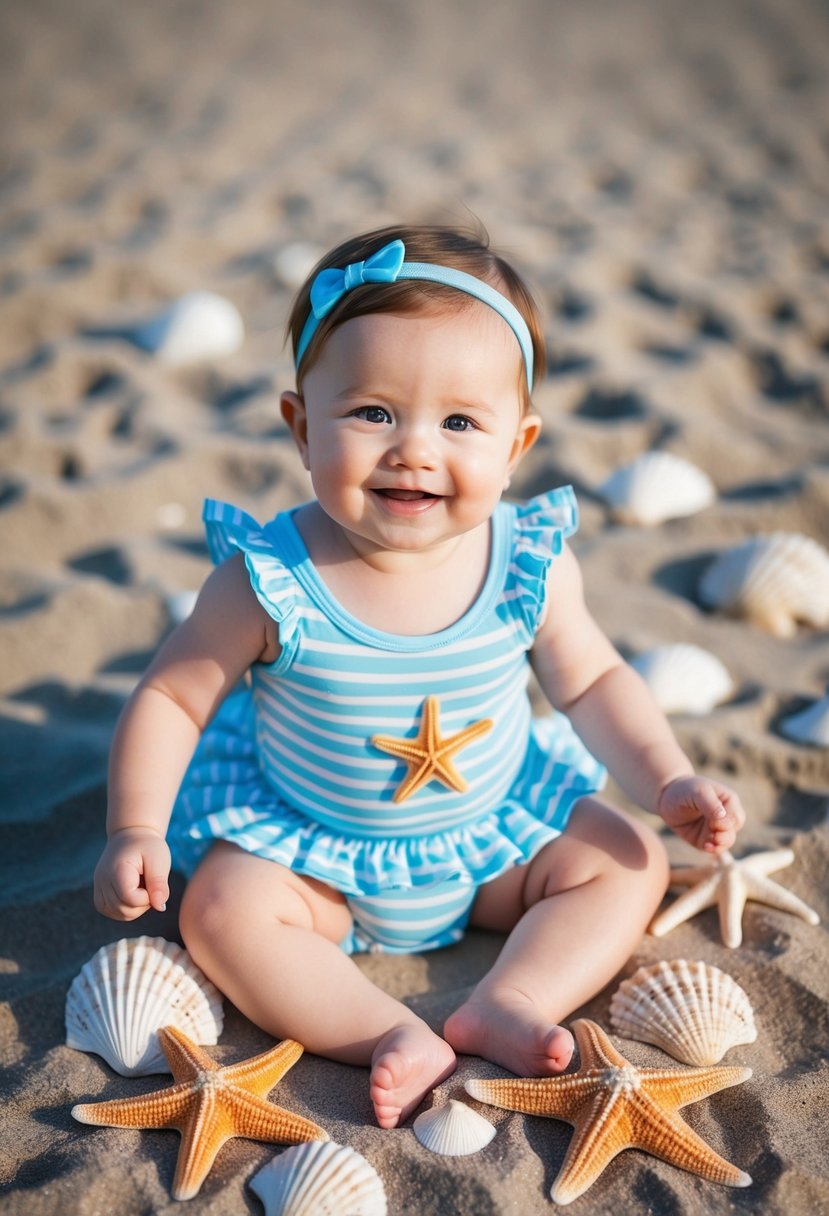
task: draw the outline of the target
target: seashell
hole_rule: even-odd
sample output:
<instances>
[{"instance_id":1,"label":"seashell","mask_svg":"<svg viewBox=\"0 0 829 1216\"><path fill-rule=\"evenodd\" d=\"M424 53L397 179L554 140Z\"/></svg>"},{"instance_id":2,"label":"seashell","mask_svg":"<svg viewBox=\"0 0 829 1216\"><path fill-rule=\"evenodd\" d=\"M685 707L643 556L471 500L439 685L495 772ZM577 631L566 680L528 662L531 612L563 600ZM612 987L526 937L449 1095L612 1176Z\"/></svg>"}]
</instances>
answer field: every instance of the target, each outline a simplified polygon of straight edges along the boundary
<instances>
[{"instance_id":1,"label":"seashell","mask_svg":"<svg viewBox=\"0 0 829 1216\"><path fill-rule=\"evenodd\" d=\"M734 1045L753 1042L757 1036L752 1007L745 992L728 974L706 963L679 959L642 967L621 984L611 1000L610 1016L613 1027L620 1035L658 1046L683 1063L699 1066L715 1065Z\"/></svg>"},{"instance_id":2,"label":"seashell","mask_svg":"<svg viewBox=\"0 0 829 1216\"><path fill-rule=\"evenodd\" d=\"M618 469L598 487L598 492L610 505L613 516L620 522L644 525L654 525L666 520L695 513L710 505L716 498L716 490L709 477L701 470L689 462L668 452L655 451L642 454L629 464Z\"/></svg>"},{"instance_id":3,"label":"seashell","mask_svg":"<svg viewBox=\"0 0 829 1216\"><path fill-rule=\"evenodd\" d=\"M387 1202L382 1180L368 1161L352 1148L331 1142L311 1141L290 1148L277 1156L251 1178L250 1187L265 1206L265 1216L386 1216Z\"/></svg>"},{"instance_id":4,"label":"seashell","mask_svg":"<svg viewBox=\"0 0 829 1216\"><path fill-rule=\"evenodd\" d=\"M788 637L794 634L797 621L818 627L829 625L829 552L814 540L801 534L778 532L755 537L721 554L706 570L699 586L700 599L706 606L749 619L779 637Z\"/></svg>"},{"instance_id":5,"label":"seashell","mask_svg":"<svg viewBox=\"0 0 829 1216\"><path fill-rule=\"evenodd\" d=\"M169 365L180 366L208 359L219 358L233 353L241 347L244 337L244 325L240 314L232 302L217 294L205 290L186 294L156 316L135 329L130 336L136 344Z\"/></svg>"},{"instance_id":6,"label":"seashell","mask_svg":"<svg viewBox=\"0 0 829 1216\"><path fill-rule=\"evenodd\" d=\"M102 1056L113 1069L125 1077L171 1071L155 1033L163 1026L174 1025L198 1044L216 1044L223 1025L222 996L197 967L183 948L164 939L145 936L134 939L123 939L103 947L86 963L71 985L65 1002L66 1045Z\"/></svg>"},{"instance_id":7,"label":"seashell","mask_svg":"<svg viewBox=\"0 0 829 1216\"><path fill-rule=\"evenodd\" d=\"M446 1104L421 1113L414 1121L413 1130L419 1142L430 1151L443 1155L458 1156L476 1153L489 1144L496 1134L496 1129L491 1123L465 1103L451 1098Z\"/></svg>"},{"instance_id":8,"label":"seashell","mask_svg":"<svg viewBox=\"0 0 829 1216\"><path fill-rule=\"evenodd\" d=\"M180 624L191 615L198 598L198 591L189 590L173 593L166 597L166 606L171 620L176 624Z\"/></svg>"},{"instance_id":9,"label":"seashell","mask_svg":"<svg viewBox=\"0 0 829 1216\"><path fill-rule=\"evenodd\" d=\"M829 692L824 696L805 708L781 720L778 727L783 735L800 743L816 746L829 747Z\"/></svg>"},{"instance_id":10,"label":"seashell","mask_svg":"<svg viewBox=\"0 0 829 1216\"><path fill-rule=\"evenodd\" d=\"M296 241L285 246L273 257L273 270L278 280L283 286L296 290L303 285L322 255L322 250L316 246L303 241Z\"/></svg>"},{"instance_id":11,"label":"seashell","mask_svg":"<svg viewBox=\"0 0 829 1216\"><path fill-rule=\"evenodd\" d=\"M631 661L631 665L643 678L663 712L670 713L706 714L733 694L735 687L730 674L718 657L703 649L691 644L671 644L653 648L637 656Z\"/></svg>"}]
</instances>

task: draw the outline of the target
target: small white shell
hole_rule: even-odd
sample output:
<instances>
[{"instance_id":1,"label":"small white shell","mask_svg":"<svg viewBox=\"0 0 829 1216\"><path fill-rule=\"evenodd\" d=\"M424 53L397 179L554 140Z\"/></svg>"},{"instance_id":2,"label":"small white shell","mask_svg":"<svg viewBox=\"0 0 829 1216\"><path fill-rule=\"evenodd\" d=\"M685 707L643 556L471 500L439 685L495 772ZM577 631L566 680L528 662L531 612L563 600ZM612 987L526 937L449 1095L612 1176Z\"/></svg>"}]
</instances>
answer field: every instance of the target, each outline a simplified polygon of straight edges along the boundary
<instances>
[{"instance_id":1,"label":"small white shell","mask_svg":"<svg viewBox=\"0 0 829 1216\"><path fill-rule=\"evenodd\" d=\"M699 592L703 604L737 616L745 617L780 637L793 636L798 621L820 628L829 624L829 552L813 539L801 534L778 532L756 537L721 554L706 570L700 583Z\"/></svg>"},{"instance_id":2,"label":"small white shell","mask_svg":"<svg viewBox=\"0 0 829 1216\"><path fill-rule=\"evenodd\" d=\"M220 358L232 354L240 348L244 339L244 325L238 310L232 302L212 292L200 291L186 294L156 316L135 329L132 336L137 345L157 356L159 360L173 366L180 366L208 359Z\"/></svg>"},{"instance_id":3,"label":"small white shell","mask_svg":"<svg viewBox=\"0 0 829 1216\"><path fill-rule=\"evenodd\" d=\"M753 1042L757 1037L752 1008L745 992L729 975L708 964L679 959L642 967L621 985L611 999L610 1016L613 1027L620 1035L658 1046L683 1063L704 1067L716 1063L735 1045Z\"/></svg>"},{"instance_id":4,"label":"small white shell","mask_svg":"<svg viewBox=\"0 0 829 1216\"><path fill-rule=\"evenodd\" d=\"M706 714L730 697L736 688L728 671L718 657L703 649L691 644L671 644L653 648L637 656L631 661L631 665L644 679L664 713Z\"/></svg>"},{"instance_id":5,"label":"small white shell","mask_svg":"<svg viewBox=\"0 0 829 1216\"><path fill-rule=\"evenodd\" d=\"M318 247L302 241L296 241L285 246L273 257L273 270L281 285L295 290L301 287L323 253Z\"/></svg>"},{"instance_id":6,"label":"small white shell","mask_svg":"<svg viewBox=\"0 0 829 1216\"><path fill-rule=\"evenodd\" d=\"M824 696L805 708L783 719L779 725L780 732L787 737L804 744L829 748L829 692Z\"/></svg>"},{"instance_id":7,"label":"small white shell","mask_svg":"<svg viewBox=\"0 0 829 1216\"><path fill-rule=\"evenodd\" d=\"M496 1134L496 1128L477 1112L463 1102L451 1099L445 1104L423 1112L414 1120L413 1129L419 1142L430 1151L443 1155L458 1156L476 1153L489 1144Z\"/></svg>"},{"instance_id":8,"label":"small white shell","mask_svg":"<svg viewBox=\"0 0 829 1216\"><path fill-rule=\"evenodd\" d=\"M199 1044L216 1044L223 1025L222 997L181 947L162 938L141 937L121 940L102 947L84 966L69 988L65 1011L67 1046L100 1055L120 1075L133 1076L170 1071L156 1032L163 1026L174 1025Z\"/></svg>"},{"instance_id":9,"label":"small white shell","mask_svg":"<svg viewBox=\"0 0 829 1216\"><path fill-rule=\"evenodd\" d=\"M250 1187L264 1204L266 1216L387 1216L387 1203L382 1180L367 1160L352 1148L331 1142L312 1141L292 1147L281 1153L253 1176Z\"/></svg>"},{"instance_id":10,"label":"small white shell","mask_svg":"<svg viewBox=\"0 0 829 1216\"><path fill-rule=\"evenodd\" d=\"M695 513L710 505L716 499L716 489L705 473L689 462L668 452L657 451L642 454L629 464L618 469L598 488L598 492L610 505L613 516L622 522L644 525L654 525L666 520Z\"/></svg>"}]
</instances>

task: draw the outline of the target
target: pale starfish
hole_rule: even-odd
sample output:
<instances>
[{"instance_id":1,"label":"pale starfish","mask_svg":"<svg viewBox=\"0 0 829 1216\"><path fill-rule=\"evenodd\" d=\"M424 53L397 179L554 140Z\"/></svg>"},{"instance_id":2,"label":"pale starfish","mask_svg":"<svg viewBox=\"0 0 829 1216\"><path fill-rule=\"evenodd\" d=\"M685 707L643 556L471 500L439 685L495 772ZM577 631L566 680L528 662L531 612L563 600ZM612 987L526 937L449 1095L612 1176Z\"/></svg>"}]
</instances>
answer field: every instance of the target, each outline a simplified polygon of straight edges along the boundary
<instances>
[{"instance_id":1,"label":"pale starfish","mask_svg":"<svg viewBox=\"0 0 829 1216\"><path fill-rule=\"evenodd\" d=\"M408 766L408 773L394 794L393 800L398 803L402 802L431 780L436 779L457 792L465 792L469 785L453 765L452 758L461 748L490 730L493 724L490 719L483 719L444 739L440 734L438 697L429 696L424 703L417 737L413 739L374 735L370 742L378 749L405 760Z\"/></svg>"},{"instance_id":2,"label":"pale starfish","mask_svg":"<svg viewBox=\"0 0 829 1216\"><path fill-rule=\"evenodd\" d=\"M736 861L728 851L722 853L717 860L704 865L671 869L671 885L688 886L689 890L653 919L648 930L656 936L662 936L697 913L714 905L718 905L721 936L725 945L732 948L738 947L742 940L742 917L746 902L750 900L797 915L811 924L820 923L817 913L791 892L766 876L790 864L795 860L792 850L785 848L748 855Z\"/></svg>"},{"instance_id":3,"label":"pale starfish","mask_svg":"<svg viewBox=\"0 0 829 1216\"><path fill-rule=\"evenodd\" d=\"M472 1097L498 1107L561 1120L573 1124L575 1131L550 1196L556 1204L567 1205L587 1190L616 1155L628 1148L637 1148L706 1179L726 1185L742 1187L752 1184L750 1176L725 1160L704 1142L677 1113L679 1108L751 1077L750 1068L719 1066L699 1068L638 1068L621 1055L598 1024L582 1018L572 1024L580 1055L579 1071L554 1077L527 1079L467 1080L465 1088Z\"/></svg>"},{"instance_id":4,"label":"pale starfish","mask_svg":"<svg viewBox=\"0 0 829 1216\"><path fill-rule=\"evenodd\" d=\"M178 1029L170 1025L157 1033L175 1080L174 1086L135 1097L76 1105L71 1115L80 1122L102 1126L148 1129L175 1128L182 1136L171 1196L182 1201L196 1196L224 1142L235 1137L294 1144L312 1140L329 1140L327 1133L314 1123L266 1101L265 1096L300 1057L304 1047L292 1040L284 1040L269 1051L238 1063L222 1067Z\"/></svg>"}]
</instances>

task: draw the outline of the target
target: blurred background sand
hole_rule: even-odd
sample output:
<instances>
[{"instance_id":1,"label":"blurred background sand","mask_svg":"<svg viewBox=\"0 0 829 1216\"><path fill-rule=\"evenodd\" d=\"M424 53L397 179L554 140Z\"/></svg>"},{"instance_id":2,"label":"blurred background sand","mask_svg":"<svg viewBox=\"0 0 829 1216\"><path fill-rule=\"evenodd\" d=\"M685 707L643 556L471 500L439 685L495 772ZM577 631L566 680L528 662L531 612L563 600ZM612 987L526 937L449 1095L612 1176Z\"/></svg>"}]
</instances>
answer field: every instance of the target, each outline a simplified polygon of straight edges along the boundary
<instances>
[{"instance_id":1,"label":"blurred background sand","mask_svg":"<svg viewBox=\"0 0 829 1216\"><path fill-rule=\"evenodd\" d=\"M337 239L397 219L463 222L472 212L532 282L546 313L551 372L536 396L547 429L511 489L519 498L566 481L578 490L583 520L577 543L593 612L626 654L671 641L693 642L719 655L735 678L735 697L705 718L677 717L676 730L695 762L735 784L750 813L741 849L793 846L797 861L777 877L827 918L829 757L781 736L779 720L824 692L829 676L827 633L804 626L786 640L700 607L697 579L716 552L760 532L793 531L827 543L829 517L829 9L815 0L679 4L676 0L515 0L503 5L468 0L209 3L6 2L0 11L0 702L1 1029L4 1111L0 1208L15 1214L168 1212L176 1136L83 1129L68 1116L74 1101L151 1089L63 1046L63 1005L69 981L99 945L124 933L92 910L89 880L102 841L106 752L116 714L139 672L209 568L198 517L205 495L231 500L263 519L310 493L278 413L278 395L292 380L282 332L297 278ZM739 952L724 949L711 911L660 940L647 939L631 963L686 955L723 966L749 991L760 1038L727 1058L755 1069L752 1082L687 1109L687 1122L756 1180L747 1191L726 1191L635 1152L616 1160L573 1213L812 1213L829 1207L825 1114L829 1093L829 958L825 929L753 905ZM365 1153L386 1180L393 1213L543 1213L570 1134L563 1124L492 1113L500 1134L481 1156L451 1160L428 1155L409 1132L373 1129L362 1073L305 1057L274 1096ZM613 524L596 488L616 466L653 447L675 452L708 471L719 497L705 512L650 528ZM135 327L187 291L215 290L240 309L247 336L233 355L173 368L134 344ZM462 946L430 957L362 960L369 973L438 1025L497 951L498 939L475 933ZM226 1148L191 1211L261 1211L244 1182L274 1150L238 1140ZM228 1061L267 1046L266 1038L232 1010L217 1054ZM175 904L129 929L176 937ZM468 1060L437 1098L490 1071ZM611 986L584 1011L606 1025ZM657 1050L631 1044L631 1059L656 1061Z\"/></svg>"}]
</instances>

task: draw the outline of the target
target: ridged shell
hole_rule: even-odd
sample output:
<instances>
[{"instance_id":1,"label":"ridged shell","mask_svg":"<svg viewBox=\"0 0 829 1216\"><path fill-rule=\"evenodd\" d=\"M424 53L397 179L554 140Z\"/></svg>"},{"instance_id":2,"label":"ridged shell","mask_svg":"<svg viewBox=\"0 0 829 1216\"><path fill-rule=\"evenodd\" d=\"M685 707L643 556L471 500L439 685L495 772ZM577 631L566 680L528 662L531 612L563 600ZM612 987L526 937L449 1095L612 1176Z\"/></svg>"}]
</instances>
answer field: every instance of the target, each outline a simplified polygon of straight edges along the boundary
<instances>
[{"instance_id":1,"label":"ridged shell","mask_svg":"<svg viewBox=\"0 0 829 1216\"><path fill-rule=\"evenodd\" d=\"M598 492L610 506L614 517L622 522L644 525L654 525L666 520L695 513L710 505L716 499L716 490L709 477L701 470L684 459L667 452L647 452L629 464L618 469L599 487Z\"/></svg>"},{"instance_id":2,"label":"ridged shell","mask_svg":"<svg viewBox=\"0 0 829 1216\"><path fill-rule=\"evenodd\" d=\"M679 643L656 647L637 656L631 661L631 665L643 678L663 712L668 713L705 714L729 698L735 690L734 682L724 664L713 654L695 645Z\"/></svg>"},{"instance_id":3,"label":"ridged shell","mask_svg":"<svg viewBox=\"0 0 829 1216\"><path fill-rule=\"evenodd\" d=\"M250 1186L265 1206L265 1216L387 1216L387 1203L382 1180L367 1160L352 1148L331 1142L314 1141L291 1147L277 1156L251 1179Z\"/></svg>"},{"instance_id":4,"label":"ridged shell","mask_svg":"<svg viewBox=\"0 0 829 1216\"><path fill-rule=\"evenodd\" d=\"M244 339L244 325L240 314L232 302L212 292L200 291L186 294L152 318L135 329L132 336L136 344L169 365L179 366L229 355L240 349Z\"/></svg>"},{"instance_id":5,"label":"ridged shell","mask_svg":"<svg viewBox=\"0 0 829 1216\"><path fill-rule=\"evenodd\" d=\"M679 959L642 967L621 985L611 1000L610 1017L614 1028L620 1035L658 1046L683 1063L699 1066L714 1065L732 1046L753 1042L757 1037L752 1008L745 992L729 975L705 963Z\"/></svg>"},{"instance_id":6,"label":"ridged shell","mask_svg":"<svg viewBox=\"0 0 829 1216\"><path fill-rule=\"evenodd\" d=\"M814 746L829 747L829 693L805 708L783 719L779 725L781 733L797 742Z\"/></svg>"},{"instance_id":7,"label":"ridged shell","mask_svg":"<svg viewBox=\"0 0 829 1216\"><path fill-rule=\"evenodd\" d=\"M721 554L706 570L699 585L699 593L703 604L752 621L780 637L793 636L798 621L821 628L829 624L829 552L810 537L794 533L778 532L756 537Z\"/></svg>"},{"instance_id":8,"label":"ridged shell","mask_svg":"<svg viewBox=\"0 0 829 1216\"><path fill-rule=\"evenodd\" d=\"M156 1032L163 1026L174 1025L199 1044L216 1044L223 1025L222 996L197 967L183 948L162 938L143 937L123 940L104 946L86 963L70 987L65 1005L66 1041L69 1047L98 1054L120 1075L135 1076L170 1071Z\"/></svg>"},{"instance_id":9,"label":"ridged shell","mask_svg":"<svg viewBox=\"0 0 829 1216\"><path fill-rule=\"evenodd\" d=\"M451 1098L447 1103L424 1112L415 1119L413 1129L418 1141L430 1151L443 1155L458 1156L476 1153L489 1144L496 1134L496 1128L477 1112L463 1102Z\"/></svg>"}]
</instances>

